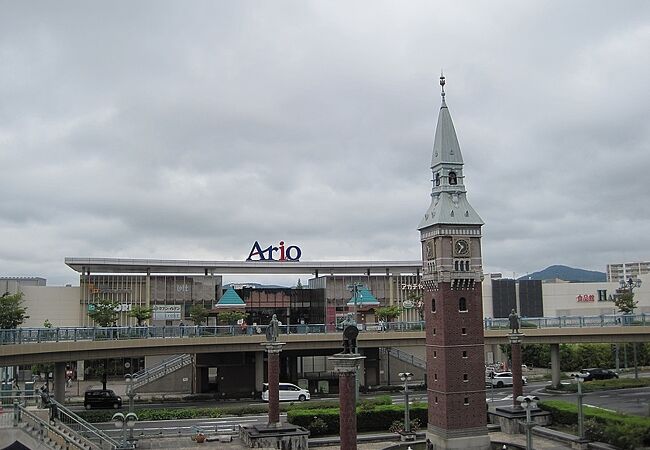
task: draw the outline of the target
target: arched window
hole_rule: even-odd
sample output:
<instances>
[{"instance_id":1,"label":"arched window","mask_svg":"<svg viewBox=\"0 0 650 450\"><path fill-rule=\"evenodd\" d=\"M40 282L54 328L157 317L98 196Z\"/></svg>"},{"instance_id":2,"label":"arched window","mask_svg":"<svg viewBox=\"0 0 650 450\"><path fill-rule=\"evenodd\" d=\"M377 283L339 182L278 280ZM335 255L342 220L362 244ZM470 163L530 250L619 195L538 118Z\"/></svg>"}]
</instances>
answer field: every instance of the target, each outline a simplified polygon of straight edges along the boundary
<instances>
[{"instance_id":1,"label":"arched window","mask_svg":"<svg viewBox=\"0 0 650 450\"><path fill-rule=\"evenodd\" d=\"M459 300L459 311L467 311L467 302L465 298L463 297L462 296Z\"/></svg>"},{"instance_id":2,"label":"arched window","mask_svg":"<svg viewBox=\"0 0 650 450\"><path fill-rule=\"evenodd\" d=\"M435 175L435 185L438 186L440 185L440 175L441 174L437 173Z\"/></svg>"},{"instance_id":3,"label":"arched window","mask_svg":"<svg viewBox=\"0 0 650 450\"><path fill-rule=\"evenodd\" d=\"M436 303L435 298L432 298L431 303L431 312L434 313L436 312Z\"/></svg>"},{"instance_id":4,"label":"arched window","mask_svg":"<svg viewBox=\"0 0 650 450\"><path fill-rule=\"evenodd\" d=\"M457 176L455 172L449 172L448 178L449 180L449 184L452 185L457 185Z\"/></svg>"}]
</instances>

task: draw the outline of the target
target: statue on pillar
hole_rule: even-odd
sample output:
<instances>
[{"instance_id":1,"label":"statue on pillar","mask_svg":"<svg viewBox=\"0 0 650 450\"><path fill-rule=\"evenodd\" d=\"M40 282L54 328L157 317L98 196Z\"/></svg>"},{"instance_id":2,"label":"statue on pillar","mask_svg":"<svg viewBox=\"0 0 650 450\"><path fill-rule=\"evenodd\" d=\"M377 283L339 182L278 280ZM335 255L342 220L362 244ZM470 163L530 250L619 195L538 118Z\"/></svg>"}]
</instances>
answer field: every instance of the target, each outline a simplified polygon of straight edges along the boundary
<instances>
[{"instance_id":1,"label":"statue on pillar","mask_svg":"<svg viewBox=\"0 0 650 450\"><path fill-rule=\"evenodd\" d=\"M509 316L508 316L510 328L511 328L511 333L519 333L520 322L519 317L515 309L512 309L512 310Z\"/></svg>"},{"instance_id":2,"label":"statue on pillar","mask_svg":"<svg viewBox=\"0 0 650 450\"><path fill-rule=\"evenodd\" d=\"M356 349L357 347L356 342L359 331L355 321L352 314L348 313L345 320L341 324L343 328L343 353L347 354L351 354L356 353Z\"/></svg>"},{"instance_id":3,"label":"statue on pillar","mask_svg":"<svg viewBox=\"0 0 650 450\"><path fill-rule=\"evenodd\" d=\"M277 342L279 335L279 322L276 314L273 314L272 318L266 330L266 338L268 342Z\"/></svg>"}]
</instances>

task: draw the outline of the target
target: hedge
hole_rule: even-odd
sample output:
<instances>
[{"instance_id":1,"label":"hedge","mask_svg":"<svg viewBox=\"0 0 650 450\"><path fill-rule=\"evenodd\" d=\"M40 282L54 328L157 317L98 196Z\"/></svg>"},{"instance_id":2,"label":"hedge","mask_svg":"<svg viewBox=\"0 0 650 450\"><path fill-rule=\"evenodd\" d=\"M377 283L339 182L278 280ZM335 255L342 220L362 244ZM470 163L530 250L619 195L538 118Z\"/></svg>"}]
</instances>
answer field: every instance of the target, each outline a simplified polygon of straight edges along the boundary
<instances>
[{"instance_id":1,"label":"hedge","mask_svg":"<svg viewBox=\"0 0 650 450\"><path fill-rule=\"evenodd\" d=\"M290 410L287 414L289 424L290 423L310 429L312 436L323 434L338 434L340 425L340 415L339 408L324 408L322 409L298 409ZM404 406L387 404L368 407L362 405L357 408L357 432L380 431L387 431L394 421L402 421L404 417ZM418 419L423 427L427 424L427 405L419 402L410 406L410 420ZM310 426L315 419L320 419L324 421L326 425L325 429L315 428Z\"/></svg>"},{"instance_id":2,"label":"hedge","mask_svg":"<svg viewBox=\"0 0 650 450\"><path fill-rule=\"evenodd\" d=\"M261 403L254 405L228 405L220 407L188 408L162 408L158 409L146 408L139 408L135 410L139 420L167 420L201 418L213 418L232 415L239 416L254 414L263 414L268 412L268 404ZM338 409L338 399L303 402L280 402L281 411L322 409L333 408ZM109 422L116 410L92 410L76 413L90 423ZM381 405L391 405L391 397L386 395L371 399L360 400L359 407L365 409Z\"/></svg>"},{"instance_id":3,"label":"hedge","mask_svg":"<svg viewBox=\"0 0 650 450\"><path fill-rule=\"evenodd\" d=\"M637 416L630 416L592 407L584 407L585 427L585 434L588 439L607 443L625 449L632 450L639 447L650 445L650 418ZM578 421L578 412L575 404L557 400L550 400L539 403L540 408L551 412L554 423L569 425L576 425Z\"/></svg>"},{"instance_id":4,"label":"hedge","mask_svg":"<svg viewBox=\"0 0 650 450\"><path fill-rule=\"evenodd\" d=\"M582 392L591 392L603 390L617 389L636 388L646 387L650 386L650 378L642 378L638 379L626 378L621 379L595 380L582 383ZM577 383L570 383L572 384L561 385L558 389L570 392L577 392Z\"/></svg>"}]
</instances>

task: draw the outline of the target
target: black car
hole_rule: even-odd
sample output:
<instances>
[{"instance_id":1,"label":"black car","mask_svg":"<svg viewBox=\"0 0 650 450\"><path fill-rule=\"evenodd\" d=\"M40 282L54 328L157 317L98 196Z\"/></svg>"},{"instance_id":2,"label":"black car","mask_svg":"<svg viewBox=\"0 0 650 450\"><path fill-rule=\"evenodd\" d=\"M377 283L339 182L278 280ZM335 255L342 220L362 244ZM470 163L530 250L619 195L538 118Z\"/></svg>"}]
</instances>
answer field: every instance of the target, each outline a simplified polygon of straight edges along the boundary
<instances>
[{"instance_id":1,"label":"black car","mask_svg":"<svg viewBox=\"0 0 650 450\"><path fill-rule=\"evenodd\" d=\"M600 368L591 368L589 369L582 369L580 374L584 381L599 380L610 379L615 378L619 378L618 374L612 370Z\"/></svg>"},{"instance_id":2,"label":"black car","mask_svg":"<svg viewBox=\"0 0 650 450\"><path fill-rule=\"evenodd\" d=\"M122 407L122 398L116 395L113 390L107 390L98 389L94 390L89 390L85 392L84 399L84 407L88 410L92 408L109 408L118 409Z\"/></svg>"}]
</instances>

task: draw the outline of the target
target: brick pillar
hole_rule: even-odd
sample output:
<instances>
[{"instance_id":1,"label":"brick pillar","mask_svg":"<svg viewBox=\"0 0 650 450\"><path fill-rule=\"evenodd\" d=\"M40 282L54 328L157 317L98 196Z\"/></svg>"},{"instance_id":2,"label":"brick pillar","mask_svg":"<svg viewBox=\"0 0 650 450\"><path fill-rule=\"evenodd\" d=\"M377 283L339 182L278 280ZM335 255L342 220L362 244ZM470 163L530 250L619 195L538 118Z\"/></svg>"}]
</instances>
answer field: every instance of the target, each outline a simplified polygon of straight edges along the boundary
<instances>
[{"instance_id":1,"label":"brick pillar","mask_svg":"<svg viewBox=\"0 0 650 450\"><path fill-rule=\"evenodd\" d=\"M521 343L523 339L523 334L519 333L512 333L508 335L511 347L512 361L512 366L511 370L513 377L513 405L516 409L521 407L520 402L518 402L516 398L523 395L522 369Z\"/></svg>"},{"instance_id":2,"label":"brick pillar","mask_svg":"<svg viewBox=\"0 0 650 450\"><path fill-rule=\"evenodd\" d=\"M329 358L333 363L335 372L339 374L339 392L340 414L340 450L357 450L356 392L356 374L360 364L365 357L357 354L338 354Z\"/></svg>"},{"instance_id":3,"label":"brick pillar","mask_svg":"<svg viewBox=\"0 0 650 450\"><path fill-rule=\"evenodd\" d=\"M279 391L280 355L284 343L272 342L266 342L262 344L266 349L268 356L268 382L269 402L268 425L272 427L280 425L279 403Z\"/></svg>"}]
</instances>

